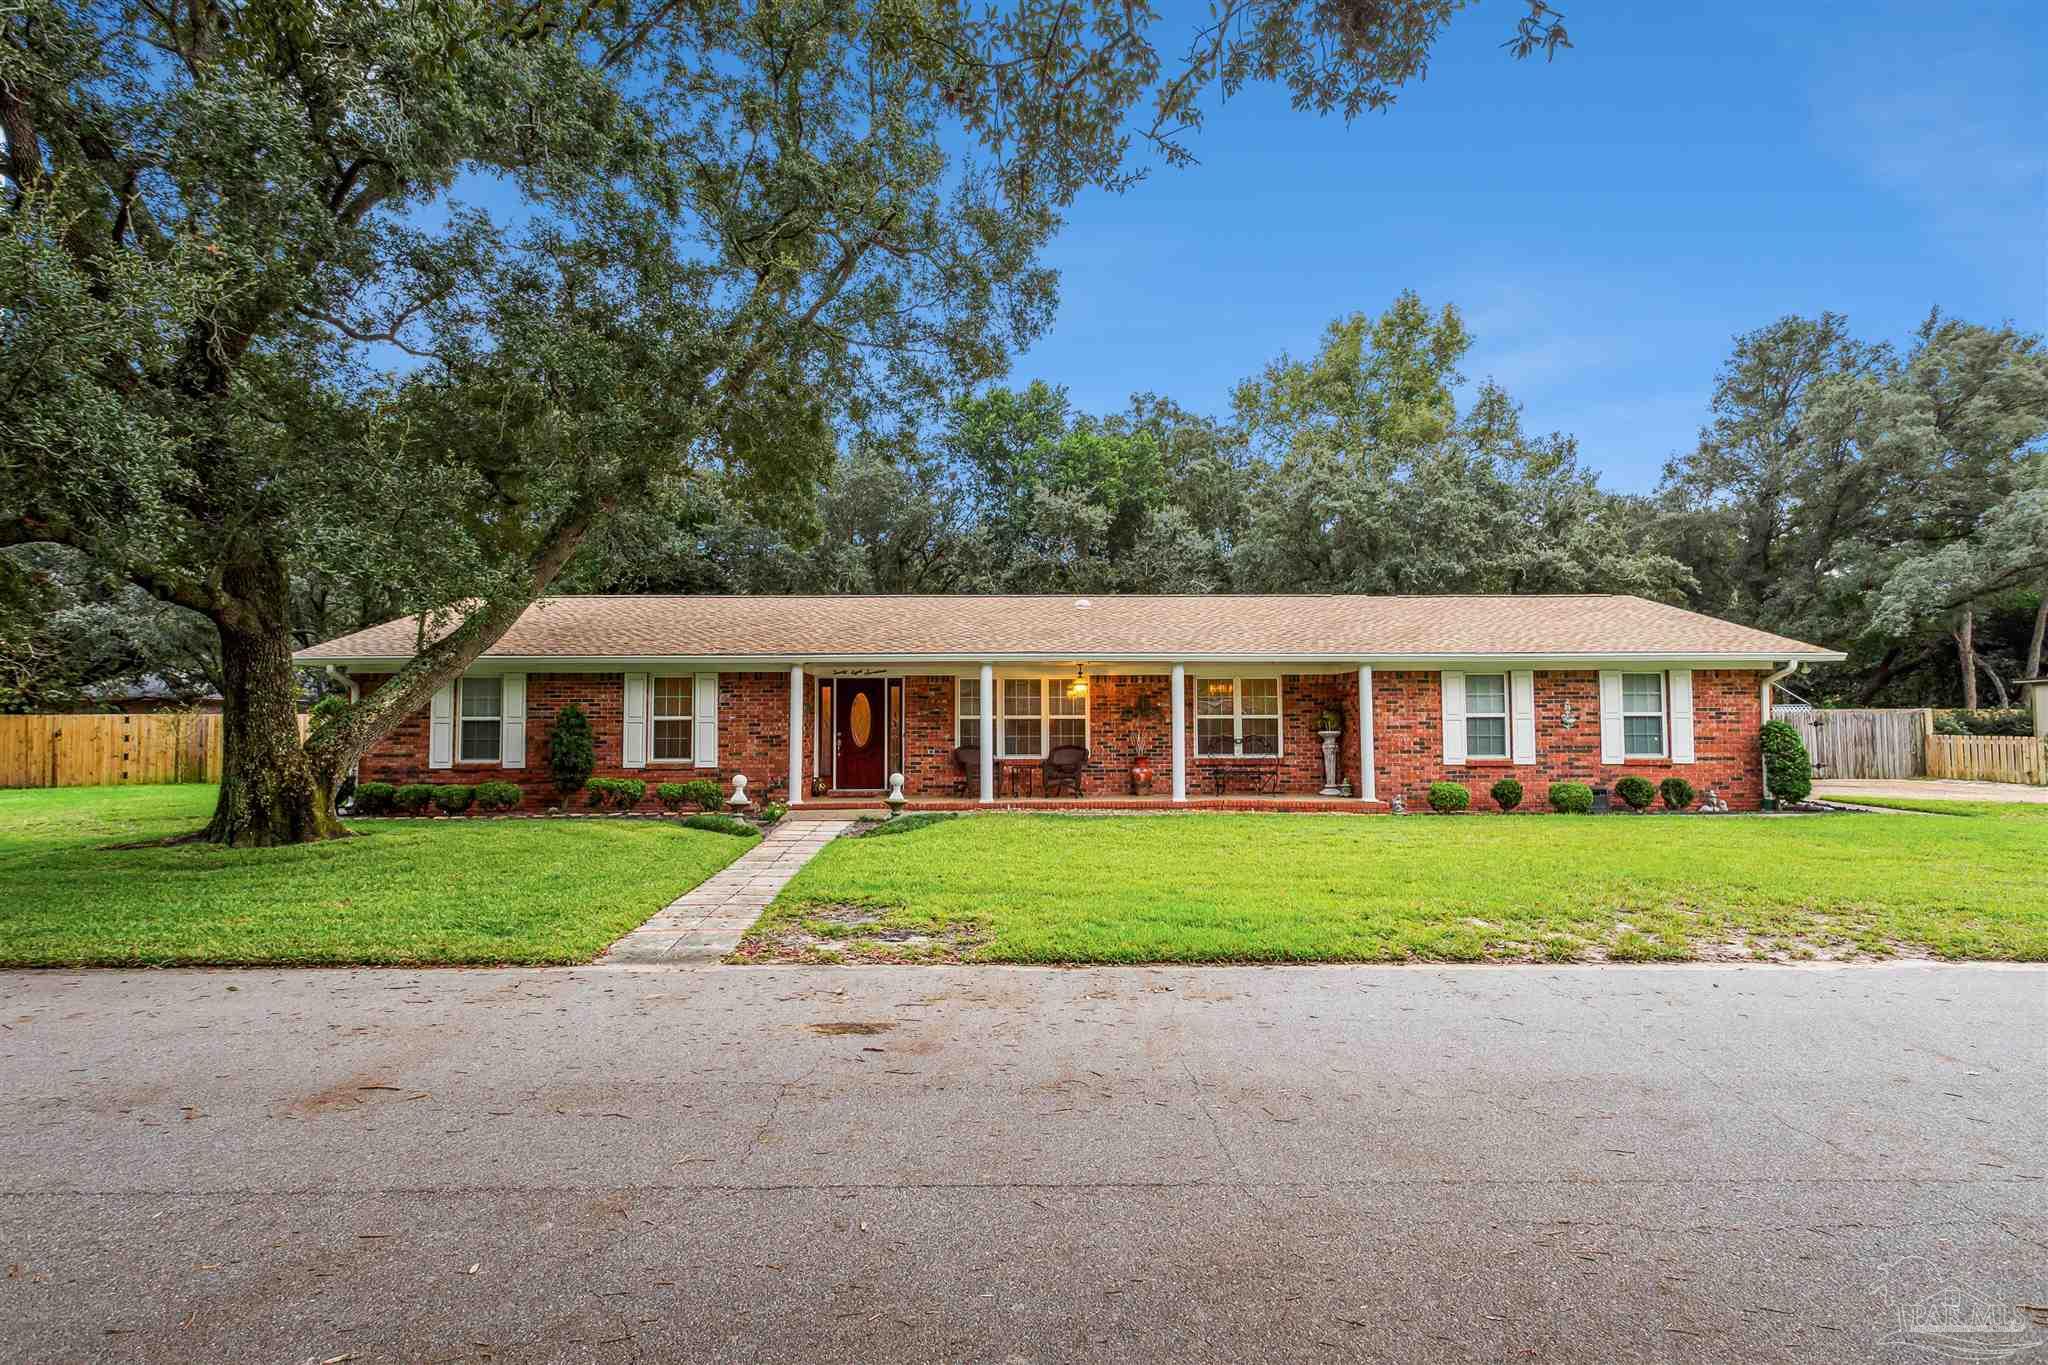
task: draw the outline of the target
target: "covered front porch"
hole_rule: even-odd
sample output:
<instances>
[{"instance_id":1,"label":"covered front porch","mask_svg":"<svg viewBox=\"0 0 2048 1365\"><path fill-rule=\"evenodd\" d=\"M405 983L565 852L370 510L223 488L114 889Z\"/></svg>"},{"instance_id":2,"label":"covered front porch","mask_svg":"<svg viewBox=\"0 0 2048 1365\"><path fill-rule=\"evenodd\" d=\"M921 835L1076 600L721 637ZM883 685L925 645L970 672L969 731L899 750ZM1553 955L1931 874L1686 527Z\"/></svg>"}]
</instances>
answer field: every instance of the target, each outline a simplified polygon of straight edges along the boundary
<instances>
[{"instance_id":1,"label":"covered front porch","mask_svg":"<svg viewBox=\"0 0 2048 1365\"><path fill-rule=\"evenodd\" d=\"M901 774L904 797L917 809L1151 809L1376 810L1372 666L1284 664L1217 658L1198 661L1029 661L937 666L927 662L791 665L789 785L792 807L842 811L881 808L893 776Z\"/></svg>"}]
</instances>

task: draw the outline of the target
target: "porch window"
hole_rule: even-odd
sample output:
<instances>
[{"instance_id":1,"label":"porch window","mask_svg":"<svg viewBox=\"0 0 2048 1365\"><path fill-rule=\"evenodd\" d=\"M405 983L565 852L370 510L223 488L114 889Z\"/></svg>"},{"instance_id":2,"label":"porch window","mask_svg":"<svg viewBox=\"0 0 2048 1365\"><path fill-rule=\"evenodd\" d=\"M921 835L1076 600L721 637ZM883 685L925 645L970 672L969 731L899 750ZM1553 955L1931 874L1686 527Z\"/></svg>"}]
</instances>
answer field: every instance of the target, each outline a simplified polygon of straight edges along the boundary
<instances>
[{"instance_id":1,"label":"porch window","mask_svg":"<svg viewBox=\"0 0 2048 1365\"><path fill-rule=\"evenodd\" d=\"M956 746L966 748L978 748L980 744L979 724L981 712L978 678L964 677L957 680L959 685L956 712Z\"/></svg>"},{"instance_id":2,"label":"porch window","mask_svg":"<svg viewBox=\"0 0 2048 1365\"><path fill-rule=\"evenodd\" d=\"M1662 673L1622 675L1622 713L1625 757L1661 758L1666 755L1667 728L1665 678Z\"/></svg>"},{"instance_id":3,"label":"porch window","mask_svg":"<svg viewBox=\"0 0 2048 1365\"><path fill-rule=\"evenodd\" d=\"M1473 759L1504 759L1508 757L1508 690L1506 674L1465 674L1467 756Z\"/></svg>"},{"instance_id":4,"label":"porch window","mask_svg":"<svg viewBox=\"0 0 2048 1365\"><path fill-rule=\"evenodd\" d=\"M1047 679L1046 683L1048 719L1046 749L1048 754L1055 748L1071 745L1086 748L1088 743L1087 722L1088 694L1070 695L1068 683L1058 679Z\"/></svg>"},{"instance_id":5,"label":"porch window","mask_svg":"<svg viewBox=\"0 0 2048 1365\"><path fill-rule=\"evenodd\" d=\"M692 758L692 717L694 679L692 675L658 676L653 681L653 700L652 707L653 743L652 760L656 762L689 762Z\"/></svg>"},{"instance_id":6,"label":"porch window","mask_svg":"<svg viewBox=\"0 0 2048 1365\"><path fill-rule=\"evenodd\" d=\"M1004 757L1041 757L1043 734L1043 680L1035 678L1009 678L1002 680L1001 752Z\"/></svg>"},{"instance_id":7,"label":"porch window","mask_svg":"<svg viewBox=\"0 0 2048 1365\"><path fill-rule=\"evenodd\" d=\"M459 757L462 762L501 762L503 714L501 679L495 676L462 678L459 687L460 746Z\"/></svg>"},{"instance_id":8,"label":"porch window","mask_svg":"<svg viewBox=\"0 0 2048 1365\"><path fill-rule=\"evenodd\" d=\"M1279 679L1268 677L1241 678L1198 678L1195 683L1196 747L1197 756L1214 757L1244 756L1278 757L1281 747Z\"/></svg>"}]
</instances>

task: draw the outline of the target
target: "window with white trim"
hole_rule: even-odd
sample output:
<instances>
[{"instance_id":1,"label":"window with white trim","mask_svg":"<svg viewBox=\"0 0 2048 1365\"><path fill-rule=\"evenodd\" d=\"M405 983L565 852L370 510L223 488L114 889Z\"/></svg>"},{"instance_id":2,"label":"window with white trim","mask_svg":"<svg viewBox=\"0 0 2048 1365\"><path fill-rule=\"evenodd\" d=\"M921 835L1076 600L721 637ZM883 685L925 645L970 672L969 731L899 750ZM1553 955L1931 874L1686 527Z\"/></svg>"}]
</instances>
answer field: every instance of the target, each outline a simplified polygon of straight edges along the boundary
<instances>
[{"instance_id":1,"label":"window with white trim","mask_svg":"<svg viewBox=\"0 0 2048 1365\"><path fill-rule=\"evenodd\" d=\"M1278 757L1281 747L1279 679L1270 677L1195 679L1196 755L1210 757L1246 756Z\"/></svg>"},{"instance_id":2,"label":"window with white trim","mask_svg":"<svg viewBox=\"0 0 2048 1365\"><path fill-rule=\"evenodd\" d=\"M980 747L980 687L978 678L963 677L958 680L958 700L956 708L956 743L958 747L975 748Z\"/></svg>"},{"instance_id":3,"label":"window with white trim","mask_svg":"<svg viewBox=\"0 0 2048 1365\"><path fill-rule=\"evenodd\" d=\"M1509 727L1508 720L1509 692L1507 674L1471 674L1465 674L1466 739L1468 759L1506 759L1509 755Z\"/></svg>"},{"instance_id":4,"label":"window with white trim","mask_svg":"<svg viewBox=\"0 0 2048 1365\"><path fill-rule=\"evenodd\" d=\"M1666 679L1663 673L1625 674L1621 678L1624 755L1631 758L1666 756L1668 731Z\"/></svg>"},{"instance_id":5,"label":"window with white trim","mask_svg":"<svg viewBox=\"0 0 2048 1365\"><path fill-rule=\"evenodd\" d=\"M1000 752L1003 757L1042 757L1044 707L1043 680L1038 678L1006 678L1001 680Z\"/></svg>"},{"instance_id":6,"label":"window with white trim","mask_svg":"<svg viewBox=\"0 0 2048 1365\"><path fill-rule=\"evenodd\" d=\"M694 675L654 677L650 718L652 726L651 761L659 763L687 763L693 759L693 729Z\"/></svg>"},{"instance_id":7,"label":"window with white trim","mask_svg":"<svg viewBox=\"0 0 2048 1365\"><path fill-rule=\"evenodd\" d=\"M463 762L500 762L502 757L503 700L501 678L494 676L464 677L458 686L459 702L459 760Z\"/></svg>"},{"instance_id":8,"label":"window with white trim","mask_svg":"<svg viewBox=\"0 0 2048 1365\"><path fill-rule=\"evenodd\" d=\"M1049 754L1054 749L1064 746L1075 746L1086 748L1088 743L1087 716L1088 697L1086 691L1074 692L1070 682L1049 678L1046 682L1048 719L1045 751Z\"/></svg>"}]
</instances>

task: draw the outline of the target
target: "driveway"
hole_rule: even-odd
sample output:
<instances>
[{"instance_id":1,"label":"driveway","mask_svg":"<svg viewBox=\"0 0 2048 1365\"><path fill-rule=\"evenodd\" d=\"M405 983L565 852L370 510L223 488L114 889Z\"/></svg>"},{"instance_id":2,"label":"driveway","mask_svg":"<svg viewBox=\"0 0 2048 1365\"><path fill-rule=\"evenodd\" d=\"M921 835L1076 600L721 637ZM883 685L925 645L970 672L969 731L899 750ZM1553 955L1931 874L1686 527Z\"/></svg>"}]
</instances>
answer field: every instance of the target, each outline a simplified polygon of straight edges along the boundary
<instances>
[{"instance_id":1,"label":"driveway","mask_svg":"<svg viewBox=\"0 0 2048 1365\"><path fill-rule=\"evenodd\" d=\"M806 969L53 973L0 975L0 1356L8 1360L428 1361L892 1360L1925 1361L1953 1307L2006 1345L2048 1347L2048 1329L2018 1305L2048 1305L2047 972L2024 968Z\"/></svg>"},{"instance_id":2,"label":"driveway","mask_svg":"<svg viewBox=\"0 0 2048 1365\"><path fill-rule=\"evenodd\" d=\"M1853 802L1859 798L1921 799L2048 804L2048 787L2014 783L1927 779L1891 780L1863 779L1826 779L1813 782L1814 795L1820 799Z\"/></svg>"}]
</instances>

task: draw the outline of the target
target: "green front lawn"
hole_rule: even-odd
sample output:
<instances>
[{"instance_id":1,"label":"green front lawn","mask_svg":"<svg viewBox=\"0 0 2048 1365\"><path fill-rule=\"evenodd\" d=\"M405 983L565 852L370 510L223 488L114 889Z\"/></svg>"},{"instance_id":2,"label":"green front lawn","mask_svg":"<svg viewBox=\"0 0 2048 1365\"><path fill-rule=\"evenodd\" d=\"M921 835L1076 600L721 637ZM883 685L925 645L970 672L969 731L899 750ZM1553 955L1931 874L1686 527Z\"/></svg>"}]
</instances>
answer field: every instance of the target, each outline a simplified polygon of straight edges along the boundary
<instances>
[{"instance_id":1,"label":"green front lawn","mask_svg":"<svg viewBox=\"0 0 2048 1365\"><path fill-rule=\"evenodd\" d=\"M829 846L792 881L742 945L736 960L956 960L1009 962L1376 961L1794 959L1930 954L1946 958L2048 960L2048 807L2001 807L1996 818L1941 819L1859 813L1795 818L1555 815L1374 818L1281 815L977 816L942 821L893 837L844 838Z\"/></svg>"},{"instance_id":2,"label":"green front lawn","mask_svg":"<svg viewBox=\"0 0 2048 1365\"><path fill-rule=\"evenodd\" d=\"M215 797L210 785L0 792L0 965L393 964L573 963L589 960L649 915L753 846L753 840L681 828L666 820L467 820L350 822L362 837L299 848L238 851L191 845L112 850L108 845L182 834L205 823Z\"/></svg>"}]
</instances>

